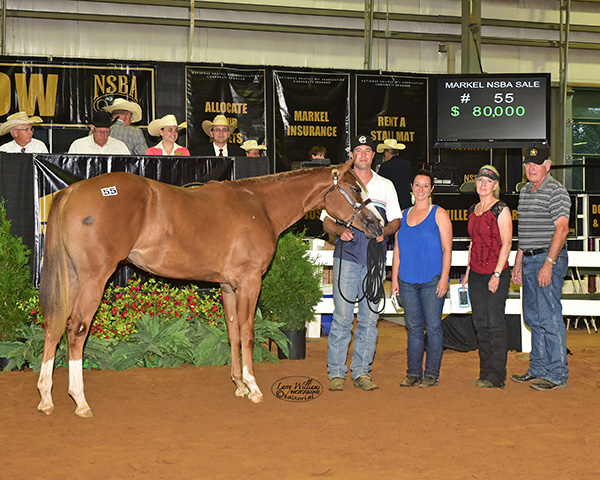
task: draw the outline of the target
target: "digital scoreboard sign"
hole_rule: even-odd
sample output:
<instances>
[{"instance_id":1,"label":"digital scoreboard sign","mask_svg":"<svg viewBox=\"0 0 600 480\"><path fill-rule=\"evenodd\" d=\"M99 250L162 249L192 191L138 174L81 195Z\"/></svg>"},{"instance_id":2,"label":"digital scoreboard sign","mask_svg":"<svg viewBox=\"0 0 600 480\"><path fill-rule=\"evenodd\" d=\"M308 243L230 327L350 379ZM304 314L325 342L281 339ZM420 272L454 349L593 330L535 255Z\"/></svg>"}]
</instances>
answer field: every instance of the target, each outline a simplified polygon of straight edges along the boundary
<instances>
[{"instance_id":1,"label":"digital scoreboard sign","mask_svg":"<svg viewBox=\"0 0 600 480\"><path fill-rule=\"evenodd\" d=\"M464 74L436 76L436 118L435 147L440 148L463 147L518 148L536 145L540 147L548 146L550 134L550 74Z\"/></svg>"}]
</instances>

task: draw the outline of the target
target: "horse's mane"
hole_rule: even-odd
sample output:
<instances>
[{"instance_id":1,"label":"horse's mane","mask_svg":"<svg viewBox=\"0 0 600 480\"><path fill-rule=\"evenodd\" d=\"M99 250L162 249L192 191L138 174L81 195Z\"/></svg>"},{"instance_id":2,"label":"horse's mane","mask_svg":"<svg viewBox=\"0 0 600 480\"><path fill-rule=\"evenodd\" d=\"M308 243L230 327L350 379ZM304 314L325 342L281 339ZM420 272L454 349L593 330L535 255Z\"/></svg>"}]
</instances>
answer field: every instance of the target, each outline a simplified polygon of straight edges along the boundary
<instances>
[{"instance_id":1,"label":"horse's mane","mask_svg":"<svg viewBox=\"0 0 600 480\"><path fill-rule=\"evenodd\" d=\"M274 182L281 180L302 176L309 174L315 171L330 167L311 167L313 168L295 170L282 172L270 175L255 177L246 178L233 181L232 183L237 184L262 184Z\"/></svg>"}]
</instances>

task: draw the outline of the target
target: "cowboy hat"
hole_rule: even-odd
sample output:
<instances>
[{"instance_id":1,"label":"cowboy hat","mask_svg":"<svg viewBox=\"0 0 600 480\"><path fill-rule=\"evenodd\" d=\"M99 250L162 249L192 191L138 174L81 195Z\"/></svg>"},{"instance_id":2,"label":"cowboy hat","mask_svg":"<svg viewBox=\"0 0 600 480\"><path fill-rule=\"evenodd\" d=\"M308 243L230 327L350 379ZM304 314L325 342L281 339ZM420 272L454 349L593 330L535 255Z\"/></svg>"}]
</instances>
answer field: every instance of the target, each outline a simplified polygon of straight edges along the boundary
<instances>
[{"instance_id":1,"label":"cowboy hat","mask_svg":"<svg viewBox=\"0 0 600 480\"><path fill-rule=\"evenodd\" d=\"M21 125L28 125L36 123L42 123L43 120L37 116L28 117L26 112L21 111L7 117L6 122L0 125L0 136L7 134L11 130L15 127Z\"/></svg>"},{"instance_id":2,"label":"cowboy hat","mask_svg":"<svg viewBox=\"0 0 600 480\"><path fill-rule=\"evenodd\" d=\"M103 110L107 112L112 114L113 110L123 110L128 111L132 113L132 118L131 122L134 123L139 122L142 118L142 111L140 106L135 102L131 101L121 98L116 98L112 105L103 107Z\"/></svg>"},{"instance_id":3,"label":"cowboy hat","mask_svg":"<svg viewBox=\"0 0 600 480\"><path fill-rule=\"evenodd\" d=\"M259 145L256 140L246 140L240 147L246 151L247 151L255 149L262 150L267 150L267 147L263 145Z\"/></svg>"},{"instance_id":4,"label":"cowboy hat","mask_svg":"<svg viewBox=\"0 0 600 480\"><path fill-rule=\"evenodd\" d=\"M217 115L212 122L208 120L203 121L202 127L205 132L209 137L213 126L228 126L232 133L237 127L237 118L232 118L228 119L223 115Z\"/></svg>"},{"instance_id":5,"label":"cowboy hat","mask_svg":"<svg viewBox=\"0 0 600 480\"><path fill-rule=\"evenodd\" d=\"M104 111L98 111L93 113L93 115L90 124L98 128L109 128L117 121L112 119L110 114Z\"/></svg>"},{"instance_id":6,"label":"cowboy hat","mask_svg":"<svg viewBox=\"0 0 600 480\"><path fill-rule=\"evenodd\" d=\"M176 126L178 130L185 129L187 128L187 122L184 122L178 125L175 115L169 114L159 119L155 119L149 124L148 129L149 134L156 137L160 136L160 130L165 127L170 126Z\"/></svg>"},{"instance_id":7,"label":"cowboy hat","mask_svg":"<svg viewBox=\"0 0 600 480\"><path fill-rule=\"evenodd\" d=\"M382 153L386 150L403 150L407 147L402 143L398 143L395 139L386 139L383 143L378 145L377 148L377 153Z\"/></svg>"}]
</instances>

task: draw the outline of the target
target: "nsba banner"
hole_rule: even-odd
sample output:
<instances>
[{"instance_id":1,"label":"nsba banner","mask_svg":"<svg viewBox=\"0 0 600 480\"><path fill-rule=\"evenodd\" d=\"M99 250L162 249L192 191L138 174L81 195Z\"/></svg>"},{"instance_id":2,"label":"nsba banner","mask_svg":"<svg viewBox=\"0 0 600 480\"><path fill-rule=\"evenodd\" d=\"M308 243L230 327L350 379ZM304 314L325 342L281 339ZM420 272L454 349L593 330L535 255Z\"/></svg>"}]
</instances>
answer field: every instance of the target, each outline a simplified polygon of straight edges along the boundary
<instances>
[{"instance_id":1,"label":"nsba banner","mask_svg":"<svg viewBox=\"0 0 600 480\"><path fill-rule=\"evenodd\" d=\"M91 64L59 62L44 64L24 61L0 63L0 123L4 122L7 116L20 111L25 111L29 116L36 115L42 118L44 126L70 127L87 125L94 111L100 111L104 106L111 105L116 98L123 98L137 103L141 106L143 117L136 125L147 125L154 117L154 79L155 69L154 65L105 63L96 65Z\"/></svg>"}]
</instances>

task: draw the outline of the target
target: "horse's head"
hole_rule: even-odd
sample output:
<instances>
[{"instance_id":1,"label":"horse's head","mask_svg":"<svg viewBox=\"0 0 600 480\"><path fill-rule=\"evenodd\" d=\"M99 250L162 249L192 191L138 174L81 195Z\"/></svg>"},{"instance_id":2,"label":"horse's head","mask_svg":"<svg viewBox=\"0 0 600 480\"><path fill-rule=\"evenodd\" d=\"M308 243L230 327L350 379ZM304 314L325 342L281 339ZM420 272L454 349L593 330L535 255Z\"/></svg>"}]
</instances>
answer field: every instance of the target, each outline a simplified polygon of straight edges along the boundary
<instances>
[{"instance_id":1,"label":"horse's head","mask_svg":"<svg viewBox=\"0 0 600 480\"><path fill-rule=\"evenodd\" d=\"M368 238L374 238L382 235L384 222L382 217L370 201L365 187L351 168L352 161L345 164L331 169L332 184L325 196L325 207L329 215L333 217L338 224L349 226L352 225L365 233Z\"/></svg>"}]
</instances>

